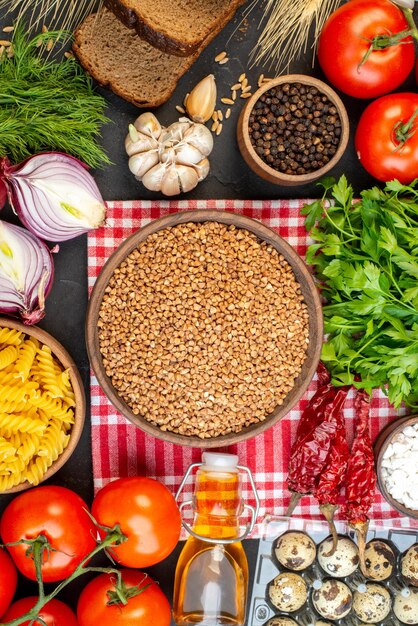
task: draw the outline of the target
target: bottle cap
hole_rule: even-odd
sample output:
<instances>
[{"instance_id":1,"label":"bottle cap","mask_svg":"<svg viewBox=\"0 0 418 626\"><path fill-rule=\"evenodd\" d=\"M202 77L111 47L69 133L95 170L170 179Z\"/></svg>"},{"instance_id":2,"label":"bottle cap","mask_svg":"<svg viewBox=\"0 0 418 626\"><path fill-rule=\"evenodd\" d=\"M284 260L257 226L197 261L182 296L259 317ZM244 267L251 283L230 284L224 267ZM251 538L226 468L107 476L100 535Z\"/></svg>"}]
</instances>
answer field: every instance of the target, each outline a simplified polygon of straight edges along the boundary
<instances>
[{"instance_id":1,"label":"bottle cap","mask_svg":"<svg viewBox=\"0 0 418 626\"><path fill-rule=\"evenodd\" d=\"M225 453L207 452L203 452L202 456L203 468L207 470L227 471L232 472L237 471L238 456L234 454Z\"/></svg>"}]
</instances>

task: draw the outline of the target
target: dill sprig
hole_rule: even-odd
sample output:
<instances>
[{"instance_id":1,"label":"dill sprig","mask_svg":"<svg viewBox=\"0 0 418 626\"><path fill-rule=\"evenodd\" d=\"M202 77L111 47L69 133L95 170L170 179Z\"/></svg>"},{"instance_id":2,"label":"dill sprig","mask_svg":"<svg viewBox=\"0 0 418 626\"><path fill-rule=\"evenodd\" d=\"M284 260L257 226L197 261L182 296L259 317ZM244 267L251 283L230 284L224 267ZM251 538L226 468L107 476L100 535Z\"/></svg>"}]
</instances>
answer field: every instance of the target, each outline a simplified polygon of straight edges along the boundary
<instances>
[{"instance_id":1,"label":"dill sprig","mask_svg":"<svg viewBox=\"0 0 418 626\"><path fill-rule=\"evenodd\" d=\"M12 46L13 56L9 56L5 49L0 58L0 156L7 156L12 162L16 163L33 154L46 150L61 151L76 157L93 167L109 162L107 155L97 141L101 126L109 120L104 116L105 99L95 92L90 78L73 58L54 59L49 49L53 43L68 38L68 32L62 30L45 32L29 39L21 22L16 25L13 35Z\"/></svg>"}]
</instances>

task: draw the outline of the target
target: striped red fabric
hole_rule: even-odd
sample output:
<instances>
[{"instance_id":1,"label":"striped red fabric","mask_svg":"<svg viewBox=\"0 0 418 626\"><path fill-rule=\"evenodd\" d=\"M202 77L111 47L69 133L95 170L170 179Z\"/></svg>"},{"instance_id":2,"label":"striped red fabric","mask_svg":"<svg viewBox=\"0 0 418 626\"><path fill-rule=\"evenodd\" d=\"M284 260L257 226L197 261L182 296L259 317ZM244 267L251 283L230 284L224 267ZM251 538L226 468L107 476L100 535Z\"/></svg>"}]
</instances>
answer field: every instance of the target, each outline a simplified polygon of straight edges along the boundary
<instances>
[{"instance_id":1,"label":"striped red fabric","mask_svg":"<svg viewBox=\"0 0 418 626\"><path fill-rule=\"evenodd\" d=\"M201 450L163 442L144 433L129 422L114 409L101 390L91 372L91 412L94 482L96 490L111 480L118 477L138 474L158 478L174 492L177 488L189 465L201 460ZM109 202L107 225L88 234L88 284L91 289L100 270L114 249L130 234L150 221L166 214L184 210L213 209L232 211L257 219L275 230L303 256L308 242L303 220L298 211L306 200L243 201L229 200L151 201ZM261 501L260 519L265 512L283 516L289 500L289 495L286 488L286 476L290 449L299 417L317 387L314 379L305 395L294 409L275 426L264 433L243 443L230 447L227 451L239 454L240 465L247 465L252 471ZM383 393L375 392L371 407L371 427L373 440L384 426L398 414L389 404ZM371 517L390 521L396 525L411 526L412 522L409 518L403 518L387 504L377 491ZM295 514L302 517L314 518L320 517L318 509L312 498L308 496L303 498ZM344 409L349 432L352 428L353 414L353 399L350 393ZM251 503L250 486L244 483L243 497ZM190 493L191 485L187 485L185 493Z\"/></svg>"}]
</instances>

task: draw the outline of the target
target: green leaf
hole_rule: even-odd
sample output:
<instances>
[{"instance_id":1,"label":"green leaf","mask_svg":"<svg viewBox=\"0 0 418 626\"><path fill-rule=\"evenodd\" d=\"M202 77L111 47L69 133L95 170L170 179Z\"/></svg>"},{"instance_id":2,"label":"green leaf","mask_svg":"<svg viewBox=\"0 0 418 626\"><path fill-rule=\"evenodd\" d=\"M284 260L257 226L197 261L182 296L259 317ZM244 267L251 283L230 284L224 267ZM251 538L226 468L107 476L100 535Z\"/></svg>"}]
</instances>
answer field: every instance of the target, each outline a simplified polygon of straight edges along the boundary
<instances>
[{"instance_id":1,"label":"green leaf","mask_svg":"<svg viewBox=\"0 0 418 626\"><path fill-rule=\"evenodd\" d=\"M375 264L371 262L366 261L363 266L363 271L367 278L370 285L371 286L378 290L381 288L379 282L381 274L380 268Z\"/></svg>"},{"instance_id":2,"label":"green leaf","mask_svg":"<svg viewBox=\"0 0 418 626\"><path fill-rule=\"evenodd\" d=\"M312 264L317 253L321 248L322 244L320 243L316 243L318 244L311 244L308 248L306 252L305 259L307 263L308 264Z\"/></svg>"},{"instance_id":3,"label":"green leaf","mask_svg":"<svg viewBox=\"0 0 418 626\"><path fill-rule=\"evenodd\" d=\"M334 347L332 343L327 342L323 344L321 354L321 359L325 361L335 361L336 359L336 355Z\"/></svg>"},{"instance_id":4,"label":"green leaf","mask_svg":"<svg viewBox=\"0 0 418 626\"><path fill-rule=\"evenodd\" d=\"M386 183L385 190L390 191L397 193L405 191L407 188L396 179L393 179L393 180Z\"/></svg>"},{"instance_id":5,"label":"green leaf","mask_svg":"<svg viewBox=\"0 0 418 626\"><path fill-rule=\"evenodd\" d=\"M331 234L327 237L326 244L322 247L322 252L328 256L338 256L342 244L341 240L337 234Z\"/></svg>"},{"instance_id":6,"label":"green leaf","mask_svg":"<svg viewBox=\"0 0 418 626\"><path fill-rule=\"evenodd\" d=\"M385 249L392 254L394 253L398 246L397 240L394 234L386 227L382 226L380 229L380 234L379 247Z\"/></svg>"},{"instance_id":7,"label":"green leaf","mask_svg":"<svg viewBox=\"0 0 418 626\"><path fill-rule=\"evenodd\" d=\"M350 205L352 201L353 191L351 186L349 186L346 178L343 174L339 180L332 188L332 194L336 201L340 203L343 206Z\"/></svg>"},{"instance_id":8,"label":"green leaf","mask_svg":"<svg viewBox=\"0 0 418 626\"><path fill-rule=\"evenodd\" d=\"M353 385L354 381L354 376L352 373L348 372L341 372L332 376L332 383L337 386Z\"/></svg>"},{"instance_id":9,"label":"green leaf","mask_svg":"<svg viewBox=\"0 0 418 626\"><path fill-rule=\"evenodd\" d=\"M418 280L418 263L412 260L410 261L398 260L395 258L394 260L398 266L410 275L416 277Z\"/></svg>"},{"instance_id":10,"label":"green leaf","mask_svg":"<svg viewBox=\"0 0 418 626\"><path fill-rule=\"evenodd\" d=\"M337 315L333 315L329 320L328 318L324 320L324 325L325 333L334 333L337 338L341 333L349 335L356 333L360 333L364 332L364 322L362 319L360 322L352 318L348 319Z\"/></svg>"},{"instance_id":11,"label":"green leaf","mask_svg":"<svg viewBox=\"0 0 418 626\"><path fill-rule=\"evenodd\" d=\"M331 341L337 356L338 357L343 354L347 352L351 345L350 338L345 334L341 333L334 336Z\"/></svg>"},{"instance_id":12,"label":"green leaf","mask_svg":"<svg viewBox=\"0 0 418 626\"><path fill-rule=\"evenodd\" d=\"M385 303L385 299L381 297L376 298L370 297L363 293L360 298L360 299L352 302L348 302L346 305L349 310L356 314L364 316L372 313L378 317L381 313Z\"/></svg>"},{"instance_id":13,"label":"green leaf","mask_svg":"<svg viewBox=\"0 0 418 626\"><path fill-rule=\"evenodd\" d=\"M322 178L315 184L318 186L322 186L325 191L326 192L330 190L336 183L336 181L334 177L331 176L327 176Z\"/></svg>"},{"instance_id":14,"label":"green leaf","mask_svg":"<svg viewBox=\"0 0 418 626\"><path fill-rule=\"evenodd\" d=\"M403 398L408 396L411 390L411 385L405 375L395 375L389 377L389 384L388 395L389 401L393 404L396 409L401 403Z\"/></svg>"},{"instance_id":15,"label":"green leaf","mask_svg":"<svg viewBox=\"0 0 418 626\"><path fill-rule=\"evenodd\" d=\"M305 227L308 232L312 229L315 224L320 218L324 211L323 204L321 200L317 200L310 204L306 204L302 207L300 211L301 215L307 216L305 220Z\"/></svg>"},{"instance_id":16,"label":"green leaf","mask_svg":"<svg viewBox=\"0 0 418 626\"><path fill-rule=\"evenodd\" d=\"M375 328L374 321L372 318L367 321L366 328L365 337L369 337L374 334Z\"/></svg>"},{"instance_id":17,"label":"green leaf","mask_svg":"<svg viewBox=\"0 0 418 626\"><path fill-rule=\"evenodd\" d=\"M401 303L397 304L388 304L383 308L383 312L400 319L410 320L411 322L418 320L418 311L415 313Z\"/></svg>"}]
</instances>

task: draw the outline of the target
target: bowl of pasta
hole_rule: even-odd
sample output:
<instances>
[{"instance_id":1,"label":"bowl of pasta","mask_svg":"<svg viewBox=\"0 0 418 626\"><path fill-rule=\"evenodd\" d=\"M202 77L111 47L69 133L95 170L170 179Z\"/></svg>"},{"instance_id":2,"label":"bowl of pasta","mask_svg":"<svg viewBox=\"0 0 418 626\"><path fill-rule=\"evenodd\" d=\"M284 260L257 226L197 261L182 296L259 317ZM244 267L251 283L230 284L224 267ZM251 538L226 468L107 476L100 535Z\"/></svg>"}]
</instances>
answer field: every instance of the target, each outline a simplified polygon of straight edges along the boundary
<instances>
[{"instance_id":1,"label":"bowl of pasta","mask_svg":"<svg viewBox=\"0 0 418 626\"><path fill-rule=\"evenodd\" d=\"M36 485L49 478L65 464L77 445L84 425L86 403L81 377L71 357L62 345L47 332L37 327L29 327L9 318L0 317L0 494L18 492Z\"/></svg>"}]
</instances>

